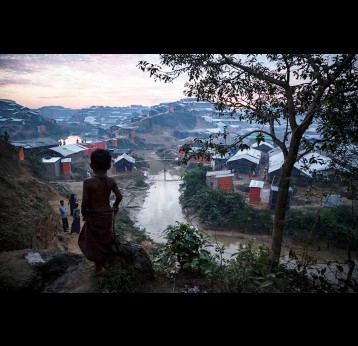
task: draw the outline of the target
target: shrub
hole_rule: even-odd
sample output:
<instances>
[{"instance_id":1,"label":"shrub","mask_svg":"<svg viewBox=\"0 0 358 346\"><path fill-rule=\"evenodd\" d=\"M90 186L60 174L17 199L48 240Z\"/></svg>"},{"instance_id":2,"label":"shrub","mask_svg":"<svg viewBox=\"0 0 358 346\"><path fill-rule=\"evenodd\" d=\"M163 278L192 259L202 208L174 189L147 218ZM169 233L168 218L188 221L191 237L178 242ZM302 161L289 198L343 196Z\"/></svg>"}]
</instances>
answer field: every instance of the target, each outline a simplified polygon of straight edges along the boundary
<instances>
[{"instance_id":1,"label":"shrub","mask_svg":"<svg viewBox=\"0 0 358 346\"><path fill-rule=\"evenodd\" d=\"M159 250L159 254L154 262L159 264L166 268L174 268L178 263L182 271L193 272L201 274L207 274L211 272L216 265L214 257L210 253L205 247L210 246L209 238L201 233L194 227L184 223L175 222L177 223L173 226L169 226L164 232L167 243Z\"/></svg>"}]
</instances>

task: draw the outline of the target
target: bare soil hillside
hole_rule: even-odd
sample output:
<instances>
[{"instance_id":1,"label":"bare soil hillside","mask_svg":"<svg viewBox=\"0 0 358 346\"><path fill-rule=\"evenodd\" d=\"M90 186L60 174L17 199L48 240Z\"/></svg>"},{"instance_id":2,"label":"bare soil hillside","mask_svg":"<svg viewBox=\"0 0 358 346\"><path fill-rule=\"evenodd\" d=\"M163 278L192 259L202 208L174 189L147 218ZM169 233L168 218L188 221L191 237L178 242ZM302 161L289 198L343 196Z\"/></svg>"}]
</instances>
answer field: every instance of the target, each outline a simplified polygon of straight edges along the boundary
<instances>
[{"instance_id":1,"label":"bare soil hillside","mask_svg":"<svg viewBox=\"0 0 358 346\"><path fill-rule=\"evenodd\" d=\"M31 168L28 161L19 161L17 149L4 140L0 139L0 197L1 201L0 216L0 251L16 250L26 248L44 248L63 249L63 245L61 245L61 226L58 216L54 211L48 200L59 199L63 198L56 190L32 176Z\"/></svg>"}]
</instances>

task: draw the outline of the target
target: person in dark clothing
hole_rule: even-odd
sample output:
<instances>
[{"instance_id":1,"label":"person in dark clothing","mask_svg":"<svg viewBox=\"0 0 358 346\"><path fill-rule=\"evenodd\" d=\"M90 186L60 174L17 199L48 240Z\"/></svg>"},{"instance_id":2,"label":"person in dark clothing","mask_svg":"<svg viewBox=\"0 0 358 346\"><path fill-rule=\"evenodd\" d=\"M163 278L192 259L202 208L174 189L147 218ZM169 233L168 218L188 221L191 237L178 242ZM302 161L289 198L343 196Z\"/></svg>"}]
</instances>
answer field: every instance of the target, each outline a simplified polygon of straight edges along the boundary
<instances>
[{"instance_id":1,"label":"person in dark clothing","mask_svg":"<svg viewBox=\"0 0 358 346\"><path fill-rule=\"evenodd\" d=\"M75 203L73 211L73 221L71 226L71 230L70 234L75 233L79 233L80 231L80 211L78 203Z\"/></svg>"},{"instance_id":2,"label":"person in dark clothing","mask_svg":"<svg viewBox=\"0 0 358 346\"><path fill-rule=\"evenodd\" d=\"M73 211L75 207L76 201L75 194L71 194L69 199L68 204L70 207L70 214L73 218Z\"/></svg>"}]
</instances>

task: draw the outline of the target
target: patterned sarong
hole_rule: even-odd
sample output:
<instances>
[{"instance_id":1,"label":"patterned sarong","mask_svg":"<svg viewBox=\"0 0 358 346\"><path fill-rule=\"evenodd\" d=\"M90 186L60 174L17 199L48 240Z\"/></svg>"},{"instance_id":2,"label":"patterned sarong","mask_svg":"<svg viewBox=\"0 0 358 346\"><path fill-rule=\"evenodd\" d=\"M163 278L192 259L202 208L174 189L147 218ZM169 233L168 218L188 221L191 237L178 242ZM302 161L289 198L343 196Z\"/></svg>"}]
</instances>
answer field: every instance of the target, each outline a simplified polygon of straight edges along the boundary
<instances>
[{"instance_id":1,"label":"patterned sarong","mask_svg":"<svg viewBox=\"0 0 358 346\"><path fill-rule=\"evenodd\" d=\"M112 232L113 212L112 211L105 211L99 212L93 211L89 211L86 217L86 219L78 238L78 244L82 252L88 260L92 261L99 265L104 265L112 251Z\"/></svg>"}]
</instances>

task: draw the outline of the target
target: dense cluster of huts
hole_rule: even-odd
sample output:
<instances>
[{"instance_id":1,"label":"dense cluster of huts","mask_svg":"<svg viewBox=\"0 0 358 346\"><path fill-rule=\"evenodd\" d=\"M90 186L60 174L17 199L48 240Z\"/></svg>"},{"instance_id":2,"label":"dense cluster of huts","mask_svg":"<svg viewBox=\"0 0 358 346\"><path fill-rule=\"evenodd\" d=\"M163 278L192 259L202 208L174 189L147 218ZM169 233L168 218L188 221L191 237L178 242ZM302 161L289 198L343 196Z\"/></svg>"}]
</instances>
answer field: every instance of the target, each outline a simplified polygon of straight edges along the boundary
<instances>
[{"instance_id":1,"label":"dense cluster of huts","mask_svg":"<svg viewBox=\"0 0 358 346\"><path fill-rule=\"evenodd\" d=\"M271 210L275 210L278 191L278 182L281 168L284 161L282 150L271 142L267 141L259 143L251 141L251 144L247 149L239 150L235 152L230 152L223 156L215 154L209 159L200 159L193 157L189 162L200 162L212 166L212 171L207 172L206 177L206 185L212 188L230 192L235 191L234 182L248 176L249 178L249 203L256 204L268 204ZM314 151L305 155L293 165L292 180L296 186L306 186L314 181L322 180L327 178L335 173L331 165L332 159L318 151ZM335 195L331 195L328 199L324 201L325 206L332 206L339 205L339 196ZM290 187L287 208L290 208L290 201L294 191ZM180 147L178 151L179 156L183 154ZM358 159L351 161L357 165L358 165ZM193 153L201 148L192 148ZM358 148L354 148L358 156ZM250 144L247 140L245 144Z\"/></svg>"},{"instance_id":2,"label":"dense cluster of huts","mask_svg":"<svg viewBox=\"0 0 358 346\"><path fill-rule=\"evenodd\" d=\"M93 151L98 148L106 149L110 151L112 156L112 164L117 172L131 171L135 163L135 159L130 154L130 149L117 149L117 140L115 139L103 140L70 144L65 144L61 145L54 139L47 137L17 141L11 141L11 144L17 148L19 152L19 159L23 160L27 157L32 156L36 156L40 157L45 166L46 171L44 175L50 179L72 175L72 164L76 161L82 159L88 159Z\"/></svg>"}]
</instances>

